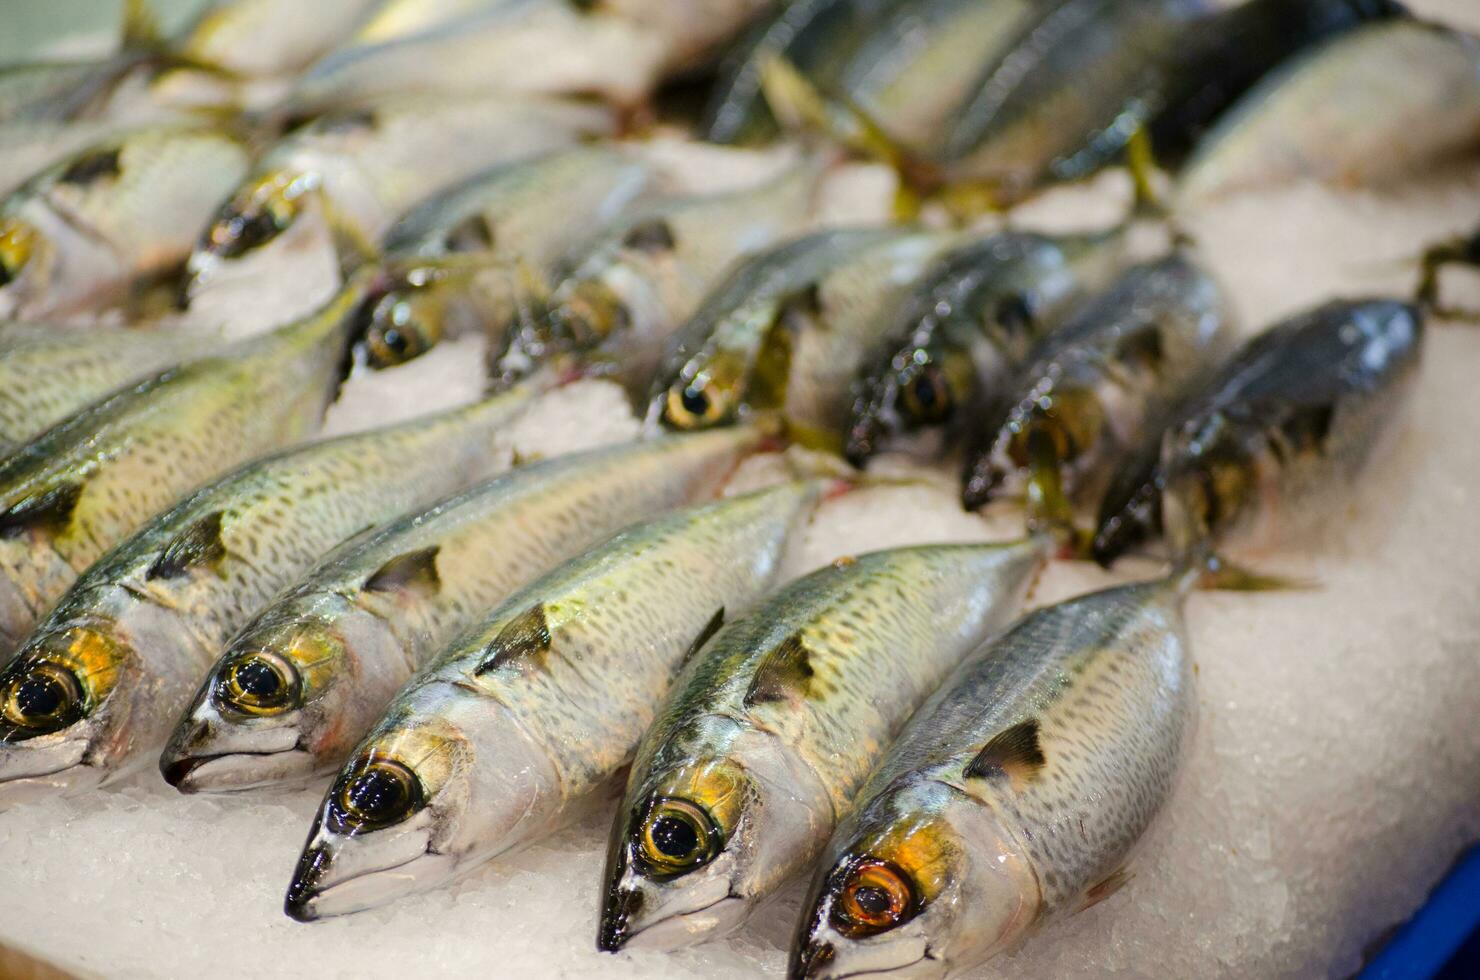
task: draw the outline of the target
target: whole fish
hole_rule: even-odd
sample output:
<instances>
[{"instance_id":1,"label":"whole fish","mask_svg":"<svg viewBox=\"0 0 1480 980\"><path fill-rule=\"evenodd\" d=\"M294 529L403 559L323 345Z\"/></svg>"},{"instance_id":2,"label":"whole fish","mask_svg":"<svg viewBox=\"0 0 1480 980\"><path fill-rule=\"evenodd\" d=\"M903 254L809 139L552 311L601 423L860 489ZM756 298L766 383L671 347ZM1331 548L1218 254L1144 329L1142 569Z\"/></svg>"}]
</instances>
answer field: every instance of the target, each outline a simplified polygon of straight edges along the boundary
<instances>
[{"instance_id":1,"label":"whole fish","mask_svg":"<svg viewBox=\"0 0 1480 980\"><path fill-rule=\"evenodd\" d=\"M805 518L819 494L818 482L797 482L686 510L629 529L518 591L450 646L403 690L337 776L317 819L288 892L285 911L301 922L373 907L402 895L432 888L550 829L571 801L593 789L627 764L685 656L724 619L755 602L774 579L787 537Z\"/></svg>"},{"instance_id":2,"label":"whole fish","mask_svg":"<svg viewBox=\"0 0 1480 980\"><path fill-rule=\"evenodd\" d=\"M459 100L398 99L381 102L371 108L325 116L288 135L265 154L249 178L219 196L227 200L205 230L189 260L183 300L191 316L244 332L280 323L323 301L341 281L341 269L376 253L379 242L398 216L426 199L494 165L576 143L584 137L611 132L612 112L599 107L547 99L494 98ZM263 281L275 283L264 296Z\"/></svg>"},{"instance_id":3,"label":"whole fish","mask_svg":"<svg viewBox=\"0 0 1480 980\"><path fill-rule=\"evenodd\" d=\"M488 335L492 343L501 343L525 299L523 282L529 275L542 282L553 276L560 261L599 229L611 223L658 183L657 169L640 157L611 148L593 146L566 150L497 167L424 203L397 222L386 235L382 246L387 254L435 257L467 255L463 289L437 298L392 291L377 304L369 334L371 345L404 343L424 348L440 339L440 325L451 317L460 322L448 325L454 330L477 329ZM436 304L430 315L420 305L430 300Z\"/></svg>"},{"instance_id":4,"label":"whole fish","mask_svg":"<svg viewBox=\"0 0 1480 980\"><path fill-rule=\"evenodd\" d=\"M1110 895L1127 880L1126 858L1169 794L1195 717L1184 615L1185 579L1138 584L1102 591L1036 610L967 660L914 716L875 770L826 847L811 884L790 961L790 977L838 978L857 975L937 976L969 967L1010 948L1042 923L1073 913Z\"/></svg>"},{"instance_id":5,"label":"whole fish","mask_svg":"<svg viewBox=\"0 0 1480 980\"><path fill-rule=\"evenodd\" d=\"M897 436L924 430L960 428L964 415L985 410L993 392L1003 386L1009 370L1022 362L1033 345L1054 328L1087 293L1104 287L1120 262L1120 234L1052 236L1023 232L1005 232L970 241L939 257L919 280L891 322L890 333L865 360L856 379L846 446L847 457L858 465Z\"/></svg>"},{"instance_id":6,"label":"whole fish","mask_svg":"<svg viewBox=\"0 0 1480 980\"><path fill-rule=\"evenodd\" d=\"M681 673L639 749L610 838L598 946L613 951L629 945L672 947L722 937L743 922L754 908L814 858L877 759L914 710L966 654L1011 617L1046 554L1045 540L1001 544L930 545L881 551L837 562L784 588L745 618L724 626Z\"/></svg>"},{"instance_id":7,"label":"whole fish","mask_svg":"<svg viewBox=\"0 0 1480 980\"><path fill-rule=\"evenodd\" d=\"M902 301L910 285L952 240L943 234L894 228L859 228L814 233L769 249L739 266L674 337L654 383L648 410L648 423L686 431L727 423L752 410L780 409L798 429L819 433L839 432L846 420L849 387L864 352L876 343L887 311Z\"/></svg>"},{"instance_id":8,"label":"whole fish","mask_svg":"<svg viewBox=\"0 0 1480 980\"><path fill-rule=\"evenodd\" d=\"M0 325L0 454L5 454L91 403L130 382L225 346L220 339L200 330L79 330L52 325L13 322Z\"/></svg>"},{"instance_id":9,"label":"whole fish","mask_svg":"<svg viewBox=\"0 0 1480 980\"><path fill-rule=\"evenodd\" d=\"M489 373L495 384L513 384L565 356L618 365L631 388L644 391L670 336L696 309L736 261L809 228L820 172L812 162L804 162L756 185L719 193L673 196L633 210L590 244L579 248L554 276L555 286L529 317L523 317L502 344L491 347Z\"/></svg>"},{"instance_id":10,"label":"whole fish","mask_svg":"<svg viewBox=\"0 0 1480 980\"><path fill-rule=\"evenodd\" d=\"M264 600L339 541L495 471L504 457L495 440L497 431L530 403L532 390L517 390L462 408L380 430L346 436L268 456L195 491L115 547L83 573L0 671L0 690L11 708L0 722L0 794L70 791L95 786L131 769L164 742L172 722L220 646ZM248 690L264 681L246 670L235 679ZM34 692L47 693L39 709Z\"/></svg>"},{"instance_id":11,"label":"whole fish","mask_svg":"<svg viewBox=\"0 0 1480 980\"><path fill-rule=\"evenodd\" d=\"M1037 345L985 424L977 450L969 457L962 497L969 508L978 507L1005 490L1025 488L1029 496L1029 518L1064 524L1072 502L1099 493L1111 470L1149 422L1210 373L1232 343L1226 300L1218 284L1184 255L1175 254L1130 268L1107 291L1090 299Z\"/></svg>"},{"instance_id":12,"label":"whole fish","mask_svg":"<svg viewBox=\"0 0 1480 980\"><path fill-rule=\"evenodd\" d=\"M289 104L301 111L351 105L402 93L414 93L438 98L480 96L495 92L594 95L619 106L635 106L644 101L658 82L667 53L663 39L626 19L599 12L586 13L566 0L508 0L417 32L377 43L351 45L319 62L301 78L289 97Z\"/></svg>"},{"instance_id":13,"label":"whole fish","mask_svg":"<svg viewBox=\"0 0 1480 980\"><path fill-rule=\"evenodd\" d=\"M293 0L216 0L198 17L177 46L181 54L195 62L215 66L243 76L278 76L296 73L349 37L379 4L381 0L315 0L310 5Z\"/></svg>"},{"instance_id":14,"label":"whole fish","mask_svg":"<svg viewBox=\"0 0 1480 980\"><path fill-rule=\"evenodd\" d=\"M89 405L0 460L0 634L10 646L19 641L83 571L111 547L189 490L267 451L296 442L315 431L347 368L358 312L375 283L372 273L361 275L319 313L238 346L165 370Z\"/></svg>"},{"instance_id":15,"label":"whole fish","mask_svg":"<svg viewBox=\"0 0 1480 980\"><path fill-rule=\"evenodd\" d=\"M421 511L410 513L364 538L343 544L267 605L227 643L179 725L160 762L165 778L184 792L234 790L284 783L336 768L373 725L412 672L516 588L632 522L711 495L742 454L755 447L760 435L753 429L741 428L607 448L528 465Z\"/></svg>"},{"instance_id":16,"label":"whole fish","mask_svg":"<svg viewBox=\"0 0 1480 980\"><path fill-rule=\"evenodd\" d=\"M1214 548L1260 550L1291 539L1333 510L1335 495L1352 485L1391 431L1414 385L1422 349L1423 315L1415 306L1387 299L1337 300L1289 318L1251 340L1178 414L1162 440L1159 461L1148 476L1143 467L1140 484L1159 489L1159 511L1175 561L1194 560ZM1097 538L1097 557L1108 563L1134 536L1111 519L1139 528L1133 508L1107 497Z\"/></svg>"},{"instance_id":17,"label":"whole fish","mask_svg":"<svg viewBox=\"0 0 1480 980\"><path fill-rule=\"evenodd\" d=\"M1207 134L1179 176L1176 199L1185 205L1248 189L1312 179L1342 186L1373 185L1405 177L1480 145L1480 40L1443 27L1411 19L1395 19L1367 25L1329 40L1289 62L1248 92Z\"/></svg>"},{"instance_id":18,"label":"whole fish","mask_svg":"<svg viewBox=\"0 0 1480 980\"><path fill-rule=\"evenodd\" d=\"M0 203L0 318L34 319L102 308L125 301L132 289L173 269L187 257L194 239L219 202L245 175L249 161L245 147L227 134L203 129L164 127L136 131L90 147L26 182Z\"/></svg>"}]
</instances>

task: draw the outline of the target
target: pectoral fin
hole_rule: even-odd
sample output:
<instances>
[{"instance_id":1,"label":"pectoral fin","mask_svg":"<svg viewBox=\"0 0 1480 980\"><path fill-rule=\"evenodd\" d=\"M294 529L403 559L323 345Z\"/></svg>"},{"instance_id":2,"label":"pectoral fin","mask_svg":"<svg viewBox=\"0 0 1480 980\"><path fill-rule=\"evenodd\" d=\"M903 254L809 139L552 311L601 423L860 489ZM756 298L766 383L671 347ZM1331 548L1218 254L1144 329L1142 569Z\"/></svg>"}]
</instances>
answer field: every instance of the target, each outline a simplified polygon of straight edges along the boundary
<instances>
[{"instance_id":1,"label":"pectoral fin","mask_svg":"<svg viewBox=\"0 0 1480 980\"><path fill-rule=\"evenodd\" d=\"M176 578L185 574L192 568L213 565L226 555L226 549L222 535L223 511L213 511L194 521L168 544L148 570L145 576L147 580Z\"/></svg>"},{"instance_id":2,"label":"pectoral fin","mask_svg":"<svg viewBox=\"0 0 1480 980\"><path fill-rule=\"evenodd\" d=\"M549 652L552 642L546 611L543 604L536 604L506 624L488 648L489 655L474 671L474 676L481 676L511 662L524 661L542 667L544 655Z\"/></svg>"},{"instance_id":3,"label":"pectoral fin","mask_svg":"<svg viewBox=\"0 0 1480 980\"><path fill-rule=\"evenodd\" d=\"M376 592L407 592L426 598L434 597L440 589L441 583L436 567L436 559L440 550L439 544L397 556L389 560L367 578L362 586L363 591Z\"/></svg>"},{"instance_id":4,"label":"pectoral fin","mask_svg":"<svg viewBox=\"0 0 1480 980\"><path fill-rule=\"evenodd\" d=\"M810 662L810 654L800 635L794 633L763 657L744 699L746 707L787 700L796 701L809 697L814 671Z\"/></svg>"},{"instance_id":5,"label":"pectoral fin","mask_svg":"<svg viewBox=\"0 0 1480 980\"><path fill-rule=\"evenodd\" d=\"M698 635L685 655L681 664L686 665L708 642L721 627L724 621L724 607L720 606Z\"/></svg>"},{"instance_id":6,"label":"pectoral fin","mask_svg":"<svg viewBox=\"0 0 1480 980\"><path fill-rule=\"evenodd\" d=\"M1005 778L1010 780L1014 789L1020 789L1035 778L1047 763L1040 744L1040 728L1037 719L1029 719L1001 731L988 742L962 772L966 778L996 779Z\"/></svg>"},{"instance_id":7,"label":"pectoral fin","mask_svg":"<svg viewBox=\"0 0 1480 980\"><path fill-rule=\"evenodd\" d=\"M25 533L41 531L55 534L63 530L70 523L83 489L83 484L78 482L66 482L22 499L0 513L0 537L13 538Z\"/></svg>"}]
</instances>

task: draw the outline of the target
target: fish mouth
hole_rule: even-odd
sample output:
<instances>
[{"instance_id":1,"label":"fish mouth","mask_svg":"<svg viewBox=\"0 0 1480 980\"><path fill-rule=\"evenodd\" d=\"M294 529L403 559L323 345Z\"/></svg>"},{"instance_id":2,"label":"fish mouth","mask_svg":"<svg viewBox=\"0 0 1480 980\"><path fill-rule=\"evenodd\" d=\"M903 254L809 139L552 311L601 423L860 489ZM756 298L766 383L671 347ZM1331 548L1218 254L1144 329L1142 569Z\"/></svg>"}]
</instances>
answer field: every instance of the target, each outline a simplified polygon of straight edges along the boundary
<instances>
[{"instance_id":1,"label":"fish mouth","mask_svg":"<svg viewBox=\"0 0 1480 980\"><path fill-rule=\"evenodd\" d=\"M440 881L451 870L452 858L435 851L429 843L424 851L396 864L353 874L322 888L316 888L311 882L316 875L312 869L307 875L301 867L285 898L284 911L292 919L304 923L374 908L388 901L420 890L421 876L401 870L416 865L427 866L429 857L434 869L431 879Z\"/></svg>"},{"instance_id":2,"label":"fish mouth","mask_svg":"<svg viewBox=\"0 0 1480 980\"><path fill-rule=\"evenodd\" d=\"M891 964L859 964L857 969L849 969L845 963L840 971L835 972L826 968L838 962L834 956L819 957L811 963L795 958L788 971L788 980L849 980L853 978L886 977L924 977L945 975L945 966L927 947L921 954L907 961Z\"/></svg>"},{"instance_id":3,"label":"fish mouth","mask_svg":"<svg viewBox=\"0 0 1480 980\"><path fill-rule=\"evenodd\" d=\"M701 907L668 915L630 932L611 946L608 951L630 948L671 951L723 937L744 921L747 902L727 890L726 894Z\"/></svg>"},{"instance_id":4,"label":"fish mouth","mask_svg":"<svg viewBox=\"0 0 1480 980\"><path fill-rule=\"evenodd\" d=\"M235 793L270 787L290 787L310 780L317 772L316 759L298 744L284 749L257 751L242 751L161 759L160 769L165 782L185 794L204 793Z\"/></svg>"}]
</instances>

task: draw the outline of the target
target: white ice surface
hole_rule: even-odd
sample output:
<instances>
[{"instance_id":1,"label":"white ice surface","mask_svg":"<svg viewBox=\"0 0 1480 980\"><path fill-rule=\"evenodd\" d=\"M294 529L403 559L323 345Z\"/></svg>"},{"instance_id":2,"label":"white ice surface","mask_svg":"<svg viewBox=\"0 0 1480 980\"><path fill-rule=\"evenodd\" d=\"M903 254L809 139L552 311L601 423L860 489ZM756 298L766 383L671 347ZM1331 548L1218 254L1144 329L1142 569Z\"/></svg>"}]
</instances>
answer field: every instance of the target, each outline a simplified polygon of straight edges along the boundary
<instances>
[{"instance_id":1,"label":"white ice surface","mask_svg":"<svg viewBox=\"0 0 1480 980\"><path fill-rule=\"evenodd\" d=\"M1041 932L1019 953L977 973L984 978L1347 976L1361 964L1362 949L1411 912L1465 844L1480 833L1480 438L1480 330L1434 324L1420 385L1397 444L1352 496L1335 496L1325 532L1276 555L1279 569L1318 579L1319 590L1265 595L1197 594L1190 604L1201 718L1176 794L1138 852L1129 886L1099 906ZM121 789L0 812L0 938L82 974L115 977L613 976L718 977L779 973L795 913L795 888L730 941L677 954L598 954L594 949L598 879L612 800L595 801L583 822L444 891L347 918L301 926L281 914L282 893L323 788L271 796L181 797L151 773ZM1307 187L1226 204L1190 223L1251 329L1325 297L1407 290L1414 276L1408 260L1427 242L1480 221L1480 166L1397 193L1360 195ZM1006 531L959 511L949 479L940 485L863 490L826 505L790 562L797 572L845 553L910 542L992 536ZM466 399L478 388L478 351L466 342L448 346L398 373L353 382L329 424L336 432ZM636 429L614 387L590 382L561 393L522 424L514 442L530 455L623 438ZM1091 567L1057 565L1042 579L1034 601L1049 601L1111 580ZM1480 278L1459 271L1445 281L1450 299L1480 307ZM1466 0L1450 0L1448 9L1480 18Z\"/></svg>"}]
</instances>

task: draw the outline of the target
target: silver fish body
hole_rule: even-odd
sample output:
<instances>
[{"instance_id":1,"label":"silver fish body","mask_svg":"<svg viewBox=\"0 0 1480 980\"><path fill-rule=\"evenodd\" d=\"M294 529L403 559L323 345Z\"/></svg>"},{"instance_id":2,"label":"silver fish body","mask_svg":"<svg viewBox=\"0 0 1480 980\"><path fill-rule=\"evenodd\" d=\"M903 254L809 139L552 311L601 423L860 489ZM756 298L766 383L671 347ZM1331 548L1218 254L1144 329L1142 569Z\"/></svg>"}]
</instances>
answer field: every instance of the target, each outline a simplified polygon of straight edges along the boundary
<instances>
[{"instance_id":1,"label":"silver fish body","mask_svg":"<svg viewBox=\"0 0 1480 980\"><path fill-rule=\"evenodd\" d=\"M690 509L629 529L514 594L448 648L404 689L332 785L289 890L286 911L301 921L363 909L438 885L550 829L570 802L593 789L627 764L687 652L716 621L755 602L774 578L786 538L807 515L820 490L817 483L794 483Z\"/></svg>"},{"instance_id":2,"label":"silver fish body","mask_svg":"<svg viewBox=\"0 0 1480 980\"><path fill-rule=\"evenodd\" d=\"M188 255L192 242L222 197L246 175L248 151L231 136L210 130L152 126L86 148L13 191L0 206L0 317L35 319L102 309L124 301L133 287L172 270Z\"/></svg>"},{"instance_id":3,"label":"silver fish body","mask_svg":"<svg viewBox=\"0 0 1480 980\"><path fill-rule=\"evenodd\" d=\"M1406 18L1365 25L1321 44L1284 64L1242 97L1207 133L1177 179L1176 200L1185 207L1244 190L1310 180L1345 186L1369 186L1404 178L1480 145L1480 40L1440 26Z\"/></svg>"},{"instance_id":4,"label":"silver fish body","mask_svg":"<svg viewBox=\"0 0 1480 980\"><path fill-rule=\"evenodd\" d=\"M508 0L410 34L375 43L350 46L320 61L300 79L289 97L290 104L302 110L351 105L400 93L413 93L443 98L497 93L597 95L617 105L637 105L645 99L659 79L667 53L664 40L627 19L598 12L586 13L561 0Z\"/></svg>"},{"instance_id":5,"label":"silver fish body","mask_svg":"<svg viewBox=\"0 0 1480 980\"><path fill-rule=\"evenodd\" d=\"M372 107L325 116L284 138L266 153L246 181L237 181L190 255L183 296L191 316L244 332L280 323L323 301L341 283L341 270L376 254L381 240L398 216L438 193L493 166L573 144L587 137L611 132L614 116L604 108L550 99L485 98L450 101L409 98L383 100ZM265 298L260 284L266 280L276 285Z\"/></svg>"},{"instance_id":6,"label":"silver fish body","mask_svg":"<svg viewBox=\"0 0 1480 980\"><path fill-rule=\"evenodd\" d=\"M265 606L227 642L175 732L160 764L172 783L185 792L243 789L298 780L336 767L382 715L398 689L439 650L520 586L630 523L711 495L739 457L758 443L757 432L738 430L608 448L528 465L420 511L407 514L362 539L343 544ZM286 679L267 697L244 692L234 678L264 672Z\"/></svg>"},{"instance_id":7,"label":"silver fish body","mask_svg":"<svg viewBox=\"0 0 1480 980\"><path fill-rule=\"evenodd\" d=\"M985 410L1012 370L1026 358L1033 345L1054 329L1088 293L1104 287L1121 263L1120 234L1058 236L1009 231L965 243L940 256L915 285L891 322L890 330L862 364L854 385L846 447L849 458L858 464L899 437L928 431L960 429L965 416Z\"/></svg>"},{"instance_id":8,"label":"silver fish body","mask_svg":"<svg viewBox=\"0 0 1480 980\"><path fill-rule=\"evenodd\" d=\"M338 389L351 346L356 313L371 283L362 276L319 313L244 344L165 370L91 404L0 460L0 626L7 643L17 643L84 570L115 544L194 487L264 453L293 443L313 433Z\"/></svg>"},{"instance_id":9,"label":"silver fish body","mask_svg":"<svg viewBox=\"0 0 1480 980\"><path fill-rule=\"evenodd\" d=\"M1172 555L1188 560L1207 548L1264 550L1291 541L1332 512L1337 496L1354 483L1394 430L1415 384L1422 353L1424 319L1420 308L1393 299L1336 300L1283 321L1249 342L1187 407L1162 440L1160 465L1161 513Z\"/></svg>"},{"instance_id":10,"label":"silver fish body","mask_svg":"<svg viewBox=\"0 0 1480 980\"><path fill-rule=\"evenodd\" d=\"M223 341L203 331L80 330L54 324L14 323L0 324L0 453L5 453L34 438L54 424L128 383L224 346Z\"/></svg>"},{"instance_id":11,"label":"silver fish body","mask_svg":"<svg viewBox=\"0 0 1480 980\"><path fill-rule=\"evenodd\" d=\"M835 978L860 974L934 976L970 967L1015 945L1041 923L1073 913L1109 895L1126 880L1125 861L1169 794L1193 723L1194 701L1180 582L1160 581L1106 590L1036 610L970 657L918 711L868 780L822 854L805 903L788 973L793 977Z\"/></svg>"},{"instance_id":12,"label":"silver fish body","mask_svg":"<svg viewBox=\"0 0 1480 980\"><path fill-rule=\"evenodd\" d=\"M1039 477L1035 442L1042 442L1071 499L1096 496L1121 454L1136 444L1147 423L1207 377L1233 344L1227 301L1217 283L1185 256L1175 255L1129 268L1108 291L1091 298L1035 348L983 428L980 446L968 461L963 496L968 507L978 507L1005 489L1016 489Z\"/></svg>"},{"instance_id":13,"label":"silver fish body","mask_svg":"<svg viewBox=\"0 0 1480 980\"><path fill-rule=\"evenodd\" d=\"M467 484L501 466L504 456L494 439L499 429L528 405L533 392L517 390L477 404L375 431L341 437L260 459L192 493L126 539L83 573L0 672L0 691L21 692L41 678L74 690L78 699L34 721L17 710L5 718L0 792L73 790L98 784L132 769L163 743L172 722L222 643L272 593L341 540ZM233 680L247 691L263 694L275 678L259 671L242 673Z\"/></svg>"},{"instance_id":14,"label":"silver fish body","mask_svg":"<svg viewBox=\"0 0 1480 980\"><path fill-rule=\"evenodd\" d=\"M723 627L680 675L638 751L610 839L598 944L604 949L677 946L722 937L815 857L871 768L912 712L965 656L1011 617L1046 554L1044 540L997 545L931 545L882 551L841 560L780 590L745 618Z\"/></svg>"},{"instance_id":15,"label":"silver fish body","mask_svg":"<svg viewBox=\"0 0 1480 980\"><path fill-rule=\"evenodd\" d=\"M634 209L594 241L577 249L554 277L556 284L540 308L490 352L490 374L497 384L510 384L567 357L601 366L615 364L632 390L644 392L670 338L737 261L809 228L820 174L815 164L806 161L756 185L718 193L674 196Z\"/></svg>"},{"instance_id":16,"label":"silver fish body","mask_svg":"<svg viewBox=\"0 0 1480 980\"><path fill-rule=\"evenodd\" d=\"M873 345L888 310L902 300L908 287L950 240L946 235L890 228L823 231L778 245L737 267L672 340L654 384L648 410L648 423L683 431L727 423L755 409L782 409L791 424L809 431L832 432L842 428L850 385L864 351Z\"/></svg>"}]
</instances>

